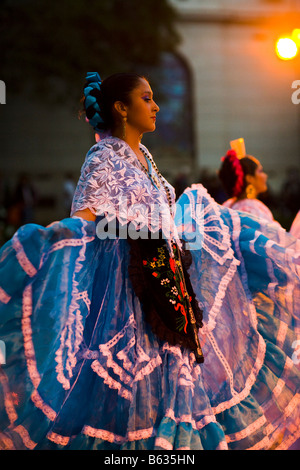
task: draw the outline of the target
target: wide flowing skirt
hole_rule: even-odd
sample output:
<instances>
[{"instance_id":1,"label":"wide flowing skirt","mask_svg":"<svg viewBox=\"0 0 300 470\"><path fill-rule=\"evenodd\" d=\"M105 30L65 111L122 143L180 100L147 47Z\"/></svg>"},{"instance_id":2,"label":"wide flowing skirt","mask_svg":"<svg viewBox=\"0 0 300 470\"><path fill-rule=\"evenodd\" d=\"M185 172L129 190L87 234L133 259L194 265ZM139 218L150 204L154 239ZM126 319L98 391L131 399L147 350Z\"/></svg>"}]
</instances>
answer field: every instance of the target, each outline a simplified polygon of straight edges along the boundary
<instances>
[{"instance_id":1,"label":"wide flowing skirt","mask_svg":"<svg viewBox=\"0 0 300 470\"><path fill-rule=\"evenodd\" d=\"M0 449L100 449L104 450L203 449L288 449L300 435L300 317L299 242L284 231L248 215L218 206L200 184L186 190L177 203L176 222L180 234L192 256L189 274L199 305L203 311L204 326L198 333L206 361L198 365L191 351L159 340L145 321L141 305L133 289L128 273L130 254L128 241L120 238L101 240L96 236L95 223L78 218L65 219L45 227L32 224L22 226L0 252L0 333L2 366L0 370Z\"/></svg>"}]
</instances>

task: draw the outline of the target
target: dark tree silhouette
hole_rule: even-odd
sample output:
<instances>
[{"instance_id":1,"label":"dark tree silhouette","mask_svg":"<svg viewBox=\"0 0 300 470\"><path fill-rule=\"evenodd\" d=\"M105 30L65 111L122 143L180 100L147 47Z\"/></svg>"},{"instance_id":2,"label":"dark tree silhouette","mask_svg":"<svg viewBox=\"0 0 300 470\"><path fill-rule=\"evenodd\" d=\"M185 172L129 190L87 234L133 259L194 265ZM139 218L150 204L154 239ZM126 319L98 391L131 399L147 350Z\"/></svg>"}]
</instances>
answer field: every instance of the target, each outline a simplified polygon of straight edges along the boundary
<instances>
[{"instance_id":1,"label":"dark tree silhouette","mask_svg":"<svg viewBox=\"0 0 300 470\"><path fill-rule=\"evenodd\" d=\"M179 37L174 27L176 13L167 0L80 0L73 1L67 0L47 1L43 0L2 0L0 14L1 79L8 85L8 92L19 92L24 90L49 100L73 100L78 98L78 92L82 87L83 77L87 71L98 71L103 77L116 71L126 71L136 69L145 65L155 65L163 52L174 51L179 41Z\"/></svg>"}]
</instances>

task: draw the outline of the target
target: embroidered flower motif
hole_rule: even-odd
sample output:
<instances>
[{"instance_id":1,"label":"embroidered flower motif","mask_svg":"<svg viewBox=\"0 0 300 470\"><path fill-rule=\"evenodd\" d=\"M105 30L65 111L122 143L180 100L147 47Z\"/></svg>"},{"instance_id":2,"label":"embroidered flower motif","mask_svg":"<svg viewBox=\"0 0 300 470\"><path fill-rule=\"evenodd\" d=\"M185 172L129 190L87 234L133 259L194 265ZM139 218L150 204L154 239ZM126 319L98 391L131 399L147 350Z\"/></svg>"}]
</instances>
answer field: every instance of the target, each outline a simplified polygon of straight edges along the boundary
<instances>
[{"instance_id":1,"label":"embroidered flower motif","mask_svg":"<svg viewBox=\"0 0 300 470\"><path fill-rule=\"evenodd\" d=\"M183 284L182 280L181 282L180 280L180 287L183 298L185 295L185 290Z\"/></svg>"},{"instance_id":2,"label":"embroidered flower motif","mask_svg":"<svg viewBox=\"0 0 300 470\"><path fill-rule=\"evenodd\" d=\"M169 269L166 267L159 271L159 260L165 266L163 261L166 257L166 251L162 248L158 248L158 256L155 256L148 260L143 260L143 266L153 271L151 274L158 279L163 276L163 277L160 281L160 285L166 287L165 295L169 302L174 306L174 310L180 314L176 318L176 327L179 332L183 330L186 334L188 322L187 315L187 311L184 305L188 299L191 301L191 297L186 294L182 280L184 276L180 262L177 258L177 246L173 245L174 254L175 258L170 258L168 255L169 263ZM182 297L179 294L181 291Z\"/></svg>"},{"instance_id":3,"label":"embroidered flower motif","mask_svg":"<svg viewBox=\"0 0 300 470\"><path fill-rule=\"evenodd\" d=\"M95 203L99 204L100 202L101 206L107 205L110 206L111 204L111 199L110 194L106 191L104 192L102 192L102 193L98 200L95 200Z\"/></svg>"},{"instance_id":4,"label":"embroidered flower motif","mask_svg":"<svg viewBox=\"0 0 300 470\"><path fill-rule=\"evenodd\" d=\"M160 260L161 259L165 259L166 257L165 253L163 248L159 247L158 250Z\"/></svg>"},{"instance_id":5,"label":"embroidered flower motif","mask_svg":"<svg viewBox=\"0 0 300 470\"><path fill-rule=\"evenodd\" d=\"M170 258L169 261L170 266L173 272L174 274L176 269L175 260L173 258Z\"/></svg>"},{"instance_id":6,"label":"embroidered flower motif","mask_svg":"<svg viewBox=\"0 0 300 470\"><path fill-rule=\"evenodd\" d=\"M157 262L157 267L161 267L166 265L165 264L163 261L159 260Z\"/></svg>"},{"instance_id":7,"label":"embroidered flower motif","mask_svg":"<svg viewBox=\"0 0 300 470\"><path fill-rule=\"evenodd\" d=\"M124 181L125 185L129 187L130 186L134 185L139 179L139 175L138 175L135 173L131 174L126 174L126 179L124 179Z\"/></svg>"},{"instance_id":8,"label":"embroidered flower motif","mask_svg":"<svg viewBox=\"0 0 300 470\"><path fill-rule=\"evenodd\" d=\"M145 202L147 199L148 193L146 189L147 188L140 187L132 191L131 196L131 201L133 205L136 202Z\"/></svg>"}]
</instances>

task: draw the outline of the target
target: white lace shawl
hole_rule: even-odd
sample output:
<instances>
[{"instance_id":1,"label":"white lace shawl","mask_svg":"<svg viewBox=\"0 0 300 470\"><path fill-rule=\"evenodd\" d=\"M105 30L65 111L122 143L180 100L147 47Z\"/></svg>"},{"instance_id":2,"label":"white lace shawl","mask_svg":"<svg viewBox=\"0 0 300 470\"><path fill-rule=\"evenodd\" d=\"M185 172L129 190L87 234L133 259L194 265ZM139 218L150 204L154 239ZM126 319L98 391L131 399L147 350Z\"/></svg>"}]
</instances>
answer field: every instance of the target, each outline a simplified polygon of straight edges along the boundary
<instances>
[{"instance_id":1,"label":"white lace shawl","mask_svg":"<svg viewBox=\"0 0 300 470\"><path fill-rule=\"evenodd\" d=\"M162 230L166 240L179 240L173 218L175 210L175 193L173 187L164 179L165 183L170 190L172 201L172 209L170 209L165 189L163 185L158 188L153 185L150 179L143 170L135 154L127 143L120 139L113 137L107 137L96 144L89 150L81 170L81 175L74 196L71 211L71 217L77 211L89 208L93 214L105 216L108 222L116 218L122 226L129 224L133 224L135 230L146 228L153 233ZM148 155L150 155L146 147L140 144L140 148Z\"/></svg>"}]
</instances>

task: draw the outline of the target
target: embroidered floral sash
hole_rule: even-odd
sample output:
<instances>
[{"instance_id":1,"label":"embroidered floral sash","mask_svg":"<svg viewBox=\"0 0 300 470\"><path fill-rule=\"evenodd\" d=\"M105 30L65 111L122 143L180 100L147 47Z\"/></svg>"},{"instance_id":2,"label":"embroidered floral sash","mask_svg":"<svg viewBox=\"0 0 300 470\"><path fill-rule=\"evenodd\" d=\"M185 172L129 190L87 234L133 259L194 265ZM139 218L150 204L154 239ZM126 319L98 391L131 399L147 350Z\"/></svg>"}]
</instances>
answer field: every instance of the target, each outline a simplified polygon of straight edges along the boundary
<instances>
[{"instance_id":1,"label":"embroidered floral sash","mask_svg":"<svg viewBox=\"0 0 300 470\"><path fill-rule=\"evenodd\" d=\"M146 317L156 335L161 339L173 345L181 345L194 351L197 362L203 362L204 359L198 337L198 329L202 327L202 313L199 307L188 276L186 263L188 256L188 252L184 255L185 263L181 259L181 254L176 244L173 244L174 258L170 257L170 253L164 240L147 240L140 239L129 241L131 248L131 260L129 268L129 273L134 289L142 304Z\"/></svg>"}]
</instances>

